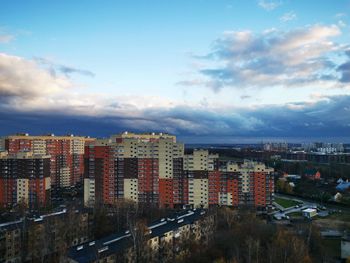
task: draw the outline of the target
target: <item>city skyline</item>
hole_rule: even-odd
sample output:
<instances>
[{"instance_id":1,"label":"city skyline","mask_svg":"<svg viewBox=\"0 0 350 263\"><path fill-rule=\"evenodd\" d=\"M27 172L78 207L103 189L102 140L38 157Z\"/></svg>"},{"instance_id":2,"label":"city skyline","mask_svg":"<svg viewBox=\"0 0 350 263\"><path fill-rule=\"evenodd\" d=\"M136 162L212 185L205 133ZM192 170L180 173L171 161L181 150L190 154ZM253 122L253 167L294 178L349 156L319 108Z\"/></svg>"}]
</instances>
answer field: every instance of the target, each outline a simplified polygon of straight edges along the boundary
<instances>
[{"instance_id":1,"label":"city skyline","mask_svg":"<svg viewBox=\"0 0 350 263\"><path fill-rule=\"evenodd\" d=\"M34 134L54 133L61 134L70 133L103 137L126 130L138 132L157 131L175 134L186 143L258 142L265 138L301 141L323 140L349 142L350 122L350 44L348 40L350 35L349 19L350 1L309 1L305 3L290 0L280 1L263 0L255 1L199 1L154 2L150 4L145 1L123 3L105 0L103 4L93 1L62 1L54 3L45 3L41 1L20 1L3 2L0 15L0 135L27 132Z\"/></svg>"}]
</instances>

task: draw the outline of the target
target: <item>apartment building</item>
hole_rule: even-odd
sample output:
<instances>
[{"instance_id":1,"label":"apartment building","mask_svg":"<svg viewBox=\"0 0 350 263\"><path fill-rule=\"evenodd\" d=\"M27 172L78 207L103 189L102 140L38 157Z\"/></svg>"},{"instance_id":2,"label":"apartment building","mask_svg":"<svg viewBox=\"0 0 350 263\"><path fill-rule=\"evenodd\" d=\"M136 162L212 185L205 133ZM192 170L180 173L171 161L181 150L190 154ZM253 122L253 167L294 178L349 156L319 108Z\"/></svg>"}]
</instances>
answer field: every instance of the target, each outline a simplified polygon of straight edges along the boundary
<instances>
[{"instance_id":1,"label":"apartment building","mask_svg":"<svg viewBox=\"0 0 350 263\"><path fill-rule=\"evenodd\" d=\"M218 154L211 154L208 150L196 149L190 154L184 154L184 144L176 142L175 136L164 134L144 134L124 133L105 140L97 140L85 148L84 202L88 206L92 206L95 202L99 202L111 204L120 199L172 208L187 205L194 207L208 207L212 205L220 205L239 206L246 205L258 207L265 207L272 203L274 189L273 180L273 170L260 163L252 162L237 163L232 161L220 162Z\"/></svg>"},{"instance_id":2,"label":"apartment building","mask_svg":"<svg viewBox=\"0 0 350 263\"><path fill-rule=\"evenodd\" d=\"M185 196L188 197L186 204L190 204L194 207L209 207L209 195L213 195L209 188L209 175L216 174L213 172L218 170L218 164L219 156L216 154L211 154L206 150L194 149L192 154L188 154L184 156L183 167L183 171L185 175L186 184L189 185L185 189ZM211 198L212 204L217 204Z\"/></svg>"},{"instance_id":3,"label":"apartment building","mask_svg":"<svg viewBox=\"0 0 350 263\"><path fill-rule=\"evenodd\" d=\"M50 155L50 169L51 184L55 187L66 187L74 185L78 182L82 182L84 169L84 149L85 145L93 141L94 139L84 137L70 136L55 136L52 134L45 136L31 136L28 134L18 134L4 137L0 139L0 149L2 148L10 154L15 154L21 152L32 152L36 155Z\"/></svg>"},{"instance_id":4,"label":"apartment building","mask_svg":"<svg viewBox=\"0 0 350 263\"><path fill-rule=\"evenodd\" d=\"M0 224L0 262L22 262L22 249L23 249L21 240L22 236L22 231L21 226L23 222L22 220L18 220L13 222Z\"/></svg>"},{"instance_id":5,"label":"apartment building","mask_svg":"<svg viewBox=\"0 0 350 263\"><path fill-rule=\"evenodd\" d=\"M184 146L180 143L176 142L176 137L171 135L159 133L141 134L137 134L125 132L121 134L113 136L107 140L98 140L85 148L85 160L84 193L85 204L97 201L101 201L105 203L112 203L120 198L142 203L156 204L162 207L174 207L173 191L174 187L174 175L180 176L182 170L181 161L183 157Z\"/></svg>"},{"instance_id":6,"label":"apartment building","mask_svg":"<svg viewBox=\"0 0 350 263\"><path fill-rule=\"evenodd\" d=\"M97 201L101 203L110 204L114 202L116 193L115 183L115 170L114 165L115 161L114 154L114 149L112 145L110 140L97 140L95 143L85 147L85 159L84 166L85 164L84 172L85 170L84 183L84 199L86 204L90 203L92 205Z\"/></svg>"},{"instance_id":7,"label":"apartment building","mask_svg":"<svg viewBox=\"0 0 350 263\"><path fill-rule=\"evenodd\" d=\"M265 207L272 204L274 190L273 169L265 167L265 164L248 161L240 163L229 161L219 161L219 156L216 154L211 154L206 150L197 150L195 149L192 154L185 155L184 160L184 172L188 181L188 202L184 204L189 204L195 207L207 207L211 205L246 206L261 207Z\"/></svg>"},{"instance_id":8,"label":"apartment building","mask_svg":"<svg viewBox=\"0 0 350 263\"><path fill-rule=\"evenodd\" d=\"M34 208L41 207L45 205L49 202L50 198L51 179L50 178L50 156L34 154L31 152L21 152L14 154L10 154L6 152L0 152L0 205L2 206L9 207L21 202L23 202L27 207Z\"/></svg>"},{"instance_id":9,"label":"apartment building","mask_svg":"<svg viewBox=\"0 0 350 263\"><path fill-rule=\"evenodd\" d=\"M260 207L265 207L272 204L274 192L274 179L273 174L274 170L265 166L266 164L244 160L244 162L239 164L234 162L228 161L223 164L220 168L220 172L227 178L227 198L222 199L222 204L227 204L235 206L243 206L241 205Z\"/></svg>"},{"instance_id":10,"label":"apartment building","mask_svg":"<svg viewBox=\"0 0 350 263\"><path fill-rule=\"evenodd\" d=\"M138 258L138 262L146 262L157 261L161 257L164 261L178 259L179 261L184 250L189 248L182 243L184 239L190 240L193 242L205 242L206 236L210 235L213 228L213 218L203 210L199 209L195 210L190 210L182 211L166 218L163 218L144 227L144 235L139 237L140 240L137 241L137 250L142 252L140 256L142 259ZM137 262L135 253L134 244L130 230L108 236L99 240L93 240L71 248L68 253L68 262L75 263L110 262Z\"/></svg>"},{"instance_id":11,"label":"apartment building","mask_svg":"<svg viewBox=\"0 0 350 263\"><path fill-rule=\"evenodd\" d=\"M87 212L75 210L69 211L65 209L56 212L35 217L29 217L15 221L8 222L0 224L0 262L12 263L19 262L59 262L59 258L63 256L67 247L78 245L87 241L89 237L89 218Z\"/></svg>"}]
</instances>

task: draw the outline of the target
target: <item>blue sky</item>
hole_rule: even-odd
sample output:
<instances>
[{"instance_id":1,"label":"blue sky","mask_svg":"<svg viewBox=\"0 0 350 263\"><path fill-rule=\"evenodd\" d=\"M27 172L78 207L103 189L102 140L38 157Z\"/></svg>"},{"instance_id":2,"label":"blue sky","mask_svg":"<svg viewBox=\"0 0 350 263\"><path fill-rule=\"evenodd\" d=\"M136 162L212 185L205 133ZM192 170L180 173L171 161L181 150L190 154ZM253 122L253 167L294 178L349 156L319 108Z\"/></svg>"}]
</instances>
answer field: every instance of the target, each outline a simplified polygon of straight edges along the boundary
<instances>
[{"instance_id":1,"label":"blue sky","mask_svg":"<svg viewBox=\"0 0 350 263\"><path fill-rule=\"evenodd\" d=\"M39 134L44 132L67 133L72 132L85 135L104 136L125 130L140 131L162 131L174 133L187 142L226 142L259 140L269 138L309 141L318 138L337 141L348 140L350 129L350 26L350 0L330 1L265 0L249 1L228 0L158 1L14 1L0 1L0 134L26 131Z\"/></svg>"}]
</instances>

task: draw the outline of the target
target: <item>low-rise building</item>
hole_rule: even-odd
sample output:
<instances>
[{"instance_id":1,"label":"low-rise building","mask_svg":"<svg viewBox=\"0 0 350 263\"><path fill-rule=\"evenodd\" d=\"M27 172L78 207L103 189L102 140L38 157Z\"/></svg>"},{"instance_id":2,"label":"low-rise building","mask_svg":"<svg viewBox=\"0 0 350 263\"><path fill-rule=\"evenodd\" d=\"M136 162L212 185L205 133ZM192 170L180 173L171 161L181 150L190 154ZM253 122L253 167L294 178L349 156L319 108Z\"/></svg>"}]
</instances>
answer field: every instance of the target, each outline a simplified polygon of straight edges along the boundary
<instances>
[{"instance_id":1,"label":"low-rise building","mask_svg":"<svg viewBox=\"0 0 350 263\"><path fill-rule=\"evenodd\" d=\"M137 235L135 226L135 233L129 230L100 239L87 242L78 246L73 247L69 250L68 257L68 262L74 263L109 262L136 262L136 256L140 262L146 262L160 257L163 259L180 259L188 247L183 244L189 244L181 241L185 239L195 242L206 242L207 236L211 234L211 227L213 222L211 216L206 215L206 210L198 209L196 210L189 210L183 211L167 218L163 218L153 223L142 228L142 235Z\"/></svg>"},{"instance_id":2,"label":"low-rise building","mask_svg":"<svg viewBox=\"0 0 350 263\"><path fill-rule=\"evenodd\" d=\"M321 173L317 170L313 168L309 168L311 169L306 169L304 173L304 176L309 179L314 180L320 180L321 178Z\"/></svg>"},{"instance_id":3,"label":"low-rise building","mask_svg":"<svg viewBox=\"0 0 350 263\"><path fill-rule=\"evenodd\" d=\"M21 226L24 220L19 220L11 222L0 224L0 262L22 262L22 251L23 247L22 236L22 230Z\"/></svg>"},{"instance_id":4,"label":"low-rise building","mask_svg":"<svg viewBox=\"0 0 350 263\"><path fill-rule=\"evenodd\" d=\"M54 213L46 214L36 217L31 217L23 218L19 220L0 224L0 262L50 262L57 262L54 260L64 256L67 248L71 246L77 245L87 241L89 237L88 227L89 227L88 213L76 210L68 211L66 209Z\"/></svg>"},{"instance_id":5,"label":"low-rise building","mask_svg":"<svg viewBox=\"0 0 350 263\"><path fill-rule=\"evenodd\" d=\"M317 210L312 208L308 208L303 210L302 211L303 216L309 219L310 219L315 216L317 215Z\"/></svg>"},{"instance_id":6,"label":"low-rise building","mask_svg":"<svg viewBox=\"0 0 350 263\"><path fill-rule=\"evenodd\" d=\"M344 236L341 241L341 259L346 260L350 258L350 236L348 235L346 236Z\"/></svg>"}]
</instances>

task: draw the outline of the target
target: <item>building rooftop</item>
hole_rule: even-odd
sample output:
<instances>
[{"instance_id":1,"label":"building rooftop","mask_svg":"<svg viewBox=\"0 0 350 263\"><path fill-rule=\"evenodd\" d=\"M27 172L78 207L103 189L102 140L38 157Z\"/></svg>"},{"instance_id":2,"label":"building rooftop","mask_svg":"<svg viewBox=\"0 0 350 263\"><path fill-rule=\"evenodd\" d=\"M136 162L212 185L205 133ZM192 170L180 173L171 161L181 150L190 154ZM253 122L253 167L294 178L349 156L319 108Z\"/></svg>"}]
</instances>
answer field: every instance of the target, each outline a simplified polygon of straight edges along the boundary
<instances>
[{"instance_id":1,"label":"building rooftop","mask_svg":"<svg viewBox=\"0 0 350 263\"><path fill-rule=\"evenodd\" d=\"M339 183L336 187L337 190L344 191L348 189L349 187L350 189L350 182L346 182L342 181L344 182Z\"/></svg>"},{"instance_id":2,"label":"building rooftop","mask_svg":"<svg viewBox=\"0 0 350 263\"><path fill-rule=\"evenodd\" d=\"M115 234L109 236L98 240L90 241L80 245L72 247L69 251L68 255L72 259L79 263L90 262L94 261L99 258L114 254L124 250L132 245L131 233L127 230L122 232ZM160 237L169 232L177 229L182 226L187 225L199 220L206 212L205 210L201 209L195 210L185 210L175 214L167 218L163 218L152 223L148 225L149 234L148 238Z\"/></svg>"},{"instance_id":3,"label":"building rooftop","mask_svg":"<svg viewBox=\"0 0 350 263\"><path fill-rule=\"evenodd\" d=\"M19 152L15 154L8 154L8 152L7 151L3 152L0 152L0 159L43 159L52 157L50 155L34 154L34 153L30 151L26 152Z\"/></svg>"},{"instance_id":4,"label":"building rooftop","mask_svg":"<svg viewBox=\"0 0 350 263\"><path fill-rule=\"evenodd\" d=\"M78 139L87 140L94 140L94 138L91 138L83 136L74 136L73 134L69 135L59 136L53 134L37 135L29 135L27 132L26 134L22 134L10 135L2 137L2 138L9 139L41 139L48 140L57 139L64 140L62 139L69 140L74 140Z\"/></svg>"},{"instance_id":5,"label":"building rooftop","mask_svg":"<svg viewBox=\"0 0 350 263\"><path fill-rule=\"evenodd\" d=\"M308 208L301 211L303 212L310 213L318 211L317 210L312 208Z\"/></svg>"},{"instance_id":6,"label":"building rooftop","mask_svg":"<svg viewBox=\"0 0 350 263\"><path fill-rule=\"evenodd\" d=\"M17 229L19 224L22 224L23 223L23 219L19 219L19 220L8 222L7 222L0 224L0 231L5 230Z\"/></svg>"}]
</instances>

